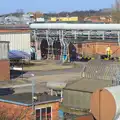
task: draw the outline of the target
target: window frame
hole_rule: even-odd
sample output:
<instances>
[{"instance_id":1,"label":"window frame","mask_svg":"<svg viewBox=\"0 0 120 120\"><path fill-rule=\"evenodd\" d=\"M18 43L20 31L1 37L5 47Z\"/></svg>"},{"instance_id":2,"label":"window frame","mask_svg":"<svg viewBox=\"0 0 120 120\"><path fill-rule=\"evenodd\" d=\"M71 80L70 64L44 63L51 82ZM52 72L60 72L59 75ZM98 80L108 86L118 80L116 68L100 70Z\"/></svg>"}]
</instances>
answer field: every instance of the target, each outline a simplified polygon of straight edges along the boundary
<instances>
[{"instance_id":1,"label":"window frame","mask_svg":"<svg viewBox=\"0 0 120 120\"><path fill-rule=\"evenodd\" d=\"M35 108L35 120L36 118L36 110L40 110L40 120L42 120L41 117L41 113L42 109L46 108L45 109L45 112L47 113L47 108L50 107L51 109L51 120L52 120L52 106L49 106L45 107ZM47 114L46 114L46 118L47 118Z\"/></svg>"}]
</instances>

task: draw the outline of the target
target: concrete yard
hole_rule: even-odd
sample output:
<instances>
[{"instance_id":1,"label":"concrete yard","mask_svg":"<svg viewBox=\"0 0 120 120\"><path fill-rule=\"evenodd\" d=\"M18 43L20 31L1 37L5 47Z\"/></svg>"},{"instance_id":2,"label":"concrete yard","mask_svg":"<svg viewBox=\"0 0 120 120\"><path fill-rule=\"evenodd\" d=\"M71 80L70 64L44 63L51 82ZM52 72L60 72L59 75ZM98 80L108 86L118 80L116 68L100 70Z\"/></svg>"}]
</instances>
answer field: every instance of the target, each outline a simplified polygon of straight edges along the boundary
<instances>
[{"instance_id":1,"label":"concrete yard","mask_svg":"<svg viewBox=\"0 0 120 120\"><path fill-rule=\"evenodd\" d=\"M47 70L49 69L45 70L46 69L42 70L31 70L26 72L23 76L24 77L23 79L18 77L18 78L12 80L12 82L1 83L0 87L3 88L1 87L8 88L12 88L10 87L14 88L15 92L15 93L30 92L32 91L32 80L35 80L36 87L34 88L36 88L36 92L40 92L40 93L45 91L47 88L46 89L46 85L45 83L49 81L66 81L66 82L80 79L81 77L81 76L80 72L83 71L83 62L79 67L75 68L74 69L73 65L67 65L66 64L67 68L61 69L57 69ZM59 66L63 66L64 68L64 65L63 65L52 63L53 64L58 67ZM41 68L45 66L44 65L40 65ZM32 74L36 75L33 77L30 75ZM49 64L51 64L51 63L47 63L49 67ZM38 66L40 64L39 62Z\"/></svg>"},{"instance_id":2,"label":"concrete yard","mask_svg":"<svg viewBox=\"0 0 120 120\"><path fill-rule=\"evenodd\" d=\"M61 63L60 61L58 65L55 61L48 60L46 60L44 61L32 62L34 61L29 62L34 65L29 66L26 66L22 69L25 71L39 71L39 70L43 71L52 70L59 70L64 69L73 68L73 65L68 65L70 66L66 65L59 64Z\"/></svg>"}]
</instances>

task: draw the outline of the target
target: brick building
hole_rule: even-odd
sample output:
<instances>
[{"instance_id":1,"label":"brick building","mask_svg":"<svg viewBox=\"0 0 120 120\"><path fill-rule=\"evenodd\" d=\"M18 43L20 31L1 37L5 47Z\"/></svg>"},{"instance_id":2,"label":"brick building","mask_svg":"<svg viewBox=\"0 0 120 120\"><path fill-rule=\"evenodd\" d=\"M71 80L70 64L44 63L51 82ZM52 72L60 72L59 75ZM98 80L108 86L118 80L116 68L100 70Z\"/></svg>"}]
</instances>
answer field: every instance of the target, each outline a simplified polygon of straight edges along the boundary
<instances>
[{"instance_id":1,"label":"brick building","mask_svg":"<svg viewBox=\"0 0 120 120\"><path fill-rule=\"evenodd\" d=\"M1 67L0 72L0 81L9 80L10 80L10 72L9 61L8 54L9 46L9 42L5 41L0 41L0 69Z\"/></svg>"},{"instance_id":2,"label":"brick building","mask_svg":"<svg viewBox=\"0 0 120 120\"><path fill-rule=\"evenodd\" d=\"M76 44L75 43L76 50L77 48L77 53L82 54L84 56L89 57L93 57L98 56L105 55L107 54L106 50L109 46L111 50L111 52L112 57L120 57L120 46L119 46L117 41L112 41L114 40L108 41L104 41L100 40L94 41L96 40L90 40L92 41L87 41Z\"/></svg>"},{"instance_id":3,"label":"brick building","mask_svg":"<svg viewBox=\"0 0 120 120\"><path fill-rule=\"evenodd\" d=\"M39 96L41 95L35 94L35 95L37 98L35 102L34 103L35 112L32 111L32 93L19 93L21 94L17 94L2 96L0 96L0 116L2 116L4 112L5 116L7 116L10 120L12 117L12 120L16 120L16 118L20 117L25 119L26 120L31 120L35 117L36 120L43 120L41 119L46 118L50 120L57 120L58 118L58 112L59 108L60 98L55 96L43 95Z\"/></svg>"}]
</instances>

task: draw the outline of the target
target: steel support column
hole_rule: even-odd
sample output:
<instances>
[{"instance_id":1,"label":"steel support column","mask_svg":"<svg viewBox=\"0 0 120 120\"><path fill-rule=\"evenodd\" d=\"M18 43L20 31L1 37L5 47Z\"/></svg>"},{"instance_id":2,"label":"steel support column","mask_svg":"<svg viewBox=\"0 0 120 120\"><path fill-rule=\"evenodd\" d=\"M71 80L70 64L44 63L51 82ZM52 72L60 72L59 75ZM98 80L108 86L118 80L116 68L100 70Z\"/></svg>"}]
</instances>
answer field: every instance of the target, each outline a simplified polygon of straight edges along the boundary
<instances>
[{"instance_id":1,"label":"steel support column","mask_svg":"<svg viewBox=\"0 0 120 120\"><path fill-rule=\"evenodd\" d=\"M105 32L103 30L103 34L102 39L105 40Z\"/></svg>"},{"instance_id":2,"label":"steel support column","mask_svg":"<svg viewBox=\"0 0 120 120\"><path fill-rule=\"evenodd\" d=\"M38 46L38 42L37 39L36 30L34 30L34 32L32 33L34 33L35 45L35 50L36 56L35 54L36 57L35 58L37 59L37 54L38 48L37 50Z\"/></svg>"},{"instance_id":3,"label":"steel support column","mask_svg":"<svg viewBox=\"0 0 120 120\"><path fill-rule=\"evenodd\" d=\"M48 45L48 52L47 59L49 59L49 32L50 31L46 30L46 38Z\"/></svg>"},{"instance_id":4,"label":"steel support column","mask_svg":"<svg viewBox=\"0 0 120 120\"><path fill-rule=\"evenodd\" d=\"M88 31L88 40L92 39L91 38L90 33L91 35L91 31Z\"/></svg>"},{"instance_id":5,"label":"steel support column","mask_svg":"<svg viewBox=\"0 0 120 120\"><path fill-rule=\"evenodd\" d=\"M118 36L118 43L120 47L120 31L117 32Z\"/></svg>"},{"instance_id":6,"label":"steel support column","mask_svg":"<svg viewBox=\"0 0 120 120\"><path fill-rule=\"evenodd\" d=\"M74 31L74 39L77 39L77 31Z\"/></svg>"}]
</instances>

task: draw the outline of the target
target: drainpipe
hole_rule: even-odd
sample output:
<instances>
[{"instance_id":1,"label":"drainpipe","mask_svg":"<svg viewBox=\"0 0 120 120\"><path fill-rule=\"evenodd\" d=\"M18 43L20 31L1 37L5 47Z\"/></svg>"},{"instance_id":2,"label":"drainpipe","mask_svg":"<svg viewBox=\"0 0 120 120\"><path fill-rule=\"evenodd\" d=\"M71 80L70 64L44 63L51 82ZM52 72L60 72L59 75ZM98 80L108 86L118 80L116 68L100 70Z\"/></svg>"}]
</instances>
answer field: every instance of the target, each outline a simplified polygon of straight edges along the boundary
<instances>
[{"instance_id":1,"label":"drainpipe","mask_svg":"<svg viewBox=\"0 0 120 120\"><path fill-rule=\"evenodd\" d=\"M49 59L49 48L50 50L49 45L49 32L50 31L46 30L46 38L48 45L48 52L47 59Z\"/></svg>"},{"instance_id":2,"label":"drainpipe","mask_svg":"<svg viewBox=\"0 0 120 120\"><path fill-rule=\"evenodd\" d=\"M38 44L37 41L36 30L34 30L34 34L35 42L35 48L36 58L37 60L37 48Z\"/></svg>"}]
</instances>

